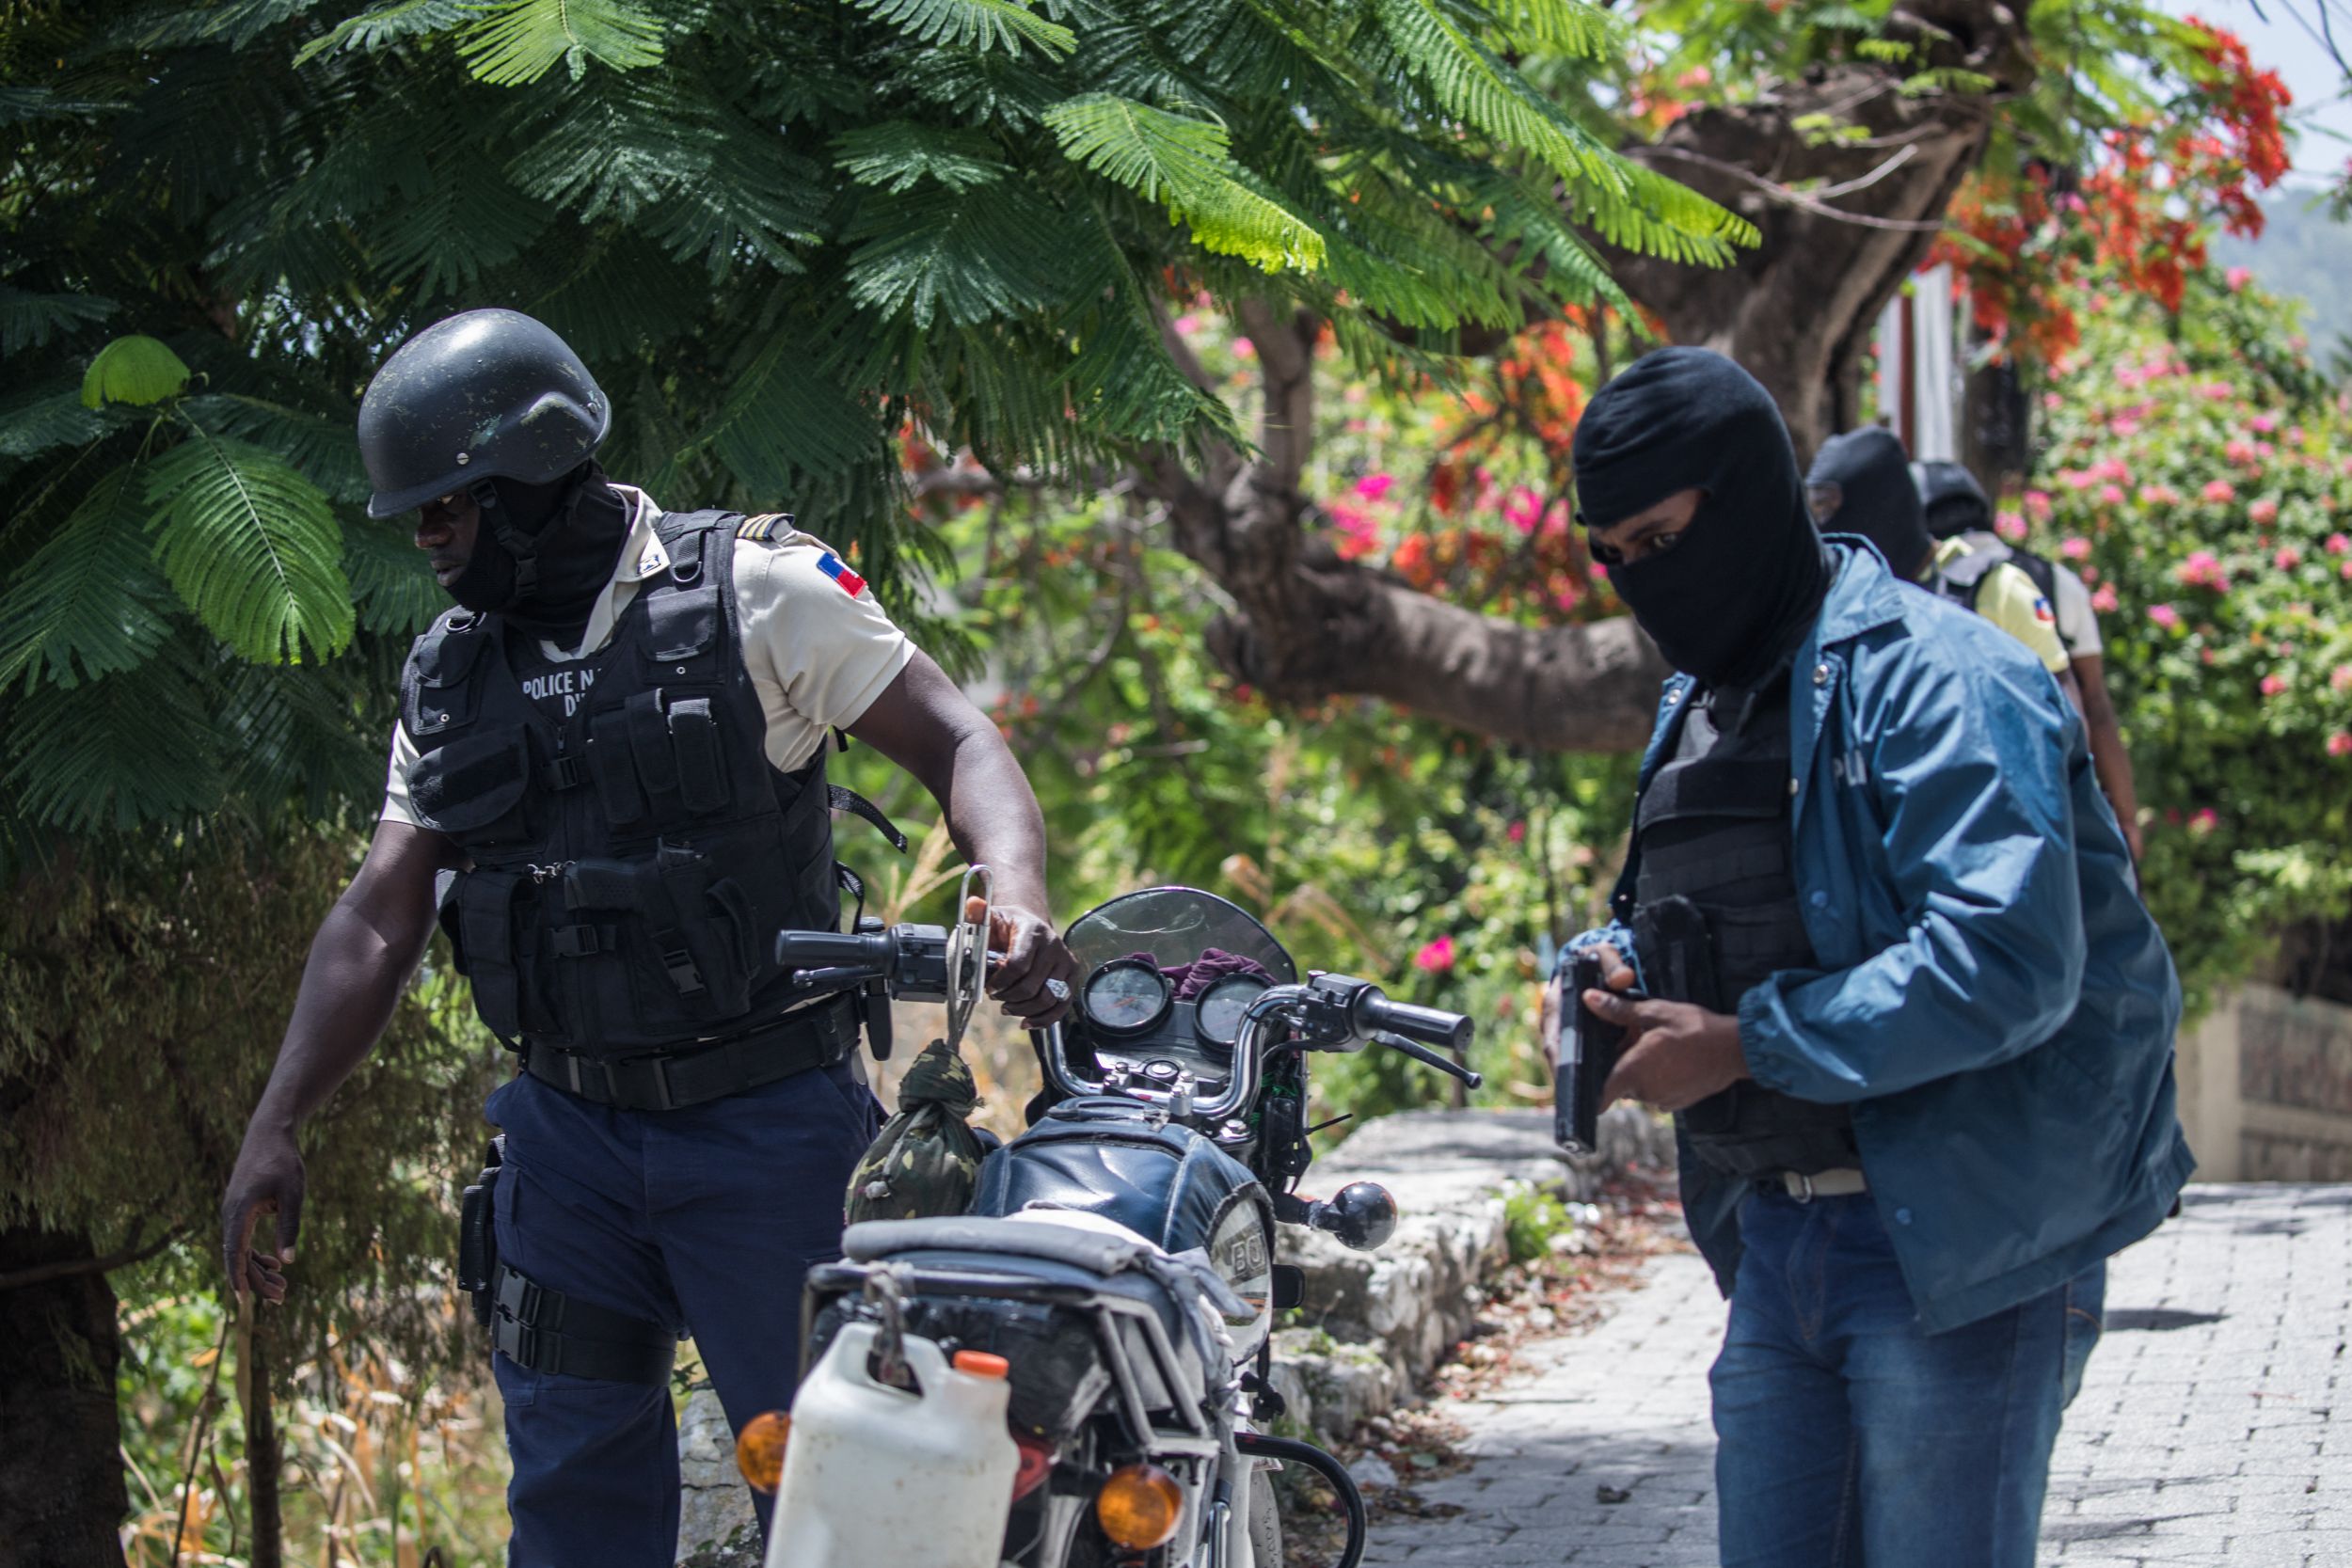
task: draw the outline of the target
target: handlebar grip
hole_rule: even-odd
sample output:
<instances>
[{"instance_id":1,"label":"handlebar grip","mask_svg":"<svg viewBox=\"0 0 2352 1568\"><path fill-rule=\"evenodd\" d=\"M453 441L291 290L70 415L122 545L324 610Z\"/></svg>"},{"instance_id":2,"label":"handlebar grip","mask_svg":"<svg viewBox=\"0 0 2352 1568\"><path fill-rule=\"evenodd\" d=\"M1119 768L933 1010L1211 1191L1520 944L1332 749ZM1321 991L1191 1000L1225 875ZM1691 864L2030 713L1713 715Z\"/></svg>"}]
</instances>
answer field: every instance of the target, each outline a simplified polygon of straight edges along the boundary
<instances>
[{"instance_id":1,"label":"handlebar grip","mask_svg":"<svg viewBox=\"0 0 2352 1568\"><path fill-rule=\"evenodd\" d=\"M886 932L847 934L817 931L783 930L778 933L775 943L775 962L780 968L809 969L851 966L888 968L896 952L894 939Z\"/></svg>"},{"instance_id":2,"label":"handlebar grip","mask_svg":"<svg viewBox=\"0 0 2352 1568\"><path fill-rule=\"evenodd\" d=\"M1386 1030L1442 1050L1467 1052L1474 1033L1474 1022L1468 1016L1393 1000L1375 990L1362 999L1363 1022L1374 1029Z\"/></svg>"}]
</instances>

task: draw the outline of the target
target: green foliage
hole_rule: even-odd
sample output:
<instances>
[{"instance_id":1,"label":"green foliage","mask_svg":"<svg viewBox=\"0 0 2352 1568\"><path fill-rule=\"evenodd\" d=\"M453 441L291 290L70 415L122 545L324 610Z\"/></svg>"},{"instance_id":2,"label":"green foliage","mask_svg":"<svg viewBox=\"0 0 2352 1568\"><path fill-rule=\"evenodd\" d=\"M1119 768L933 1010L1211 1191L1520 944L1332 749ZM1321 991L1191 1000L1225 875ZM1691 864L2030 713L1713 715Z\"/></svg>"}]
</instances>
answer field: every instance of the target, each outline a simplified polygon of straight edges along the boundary
<instances>
[{"instance_id":1,"label":"green foliage","mask_svg":"<svg viewBox=\"0 0 2352 1568\"><path fill-rule=\"evenodd\" d=\"M195 430L188 439L148 467L145 501L158 514L156 557L173 588L204 626L243 658L264 663L298 659L305 650L329 657L349 642L354 624L351 591L341 568L342 535L326 498L290 466L264 450Z\"/></svg>"},{"instance_id":2,"label":"green foliage","mask_svg":"<svg viewBox=\"0 0 2352 1568\"><path fill-rule=\"evenodd\" d=\"M1507 1187L1503 1196L1506 1243L1512 1262L1525 1264L1549 1256L1554 1240L1572 1231L1574 1220L1559 1196L1548 1188L1517 1181Z\"/></svg>"},{"instance_id":3,"label":"green foliage","mask_svg":"<svg viewBox=\"0 0 2352 1568\"><path fill-rule=\"evenodd\" d=\"M2085 341L2074 370L2053 386L2042 477L2008 527L2031 529L2027 543L2081 571L2105 612L2106 663L2136 768L2148 846L2142 881L2197 1006L2258 966L2281 928L2297 919L2340 917L2352 904L2343 847L2352 835L2352 492L2344 454L2352 441L2352 419L2283 341L2292 322L2274 301L2207 273L2192 276L2190 299L2176 325L2125 291L2085 293Z\"/></svg>"},{"instance_id":4,"label":"green foliage","mask_svg":"<svg viewBox=\"0 0 2352 1568\"><path fill-rule=\"evenodd\" d=\"M498 87L533 83L561 61L577 82L593 60L618 71L659 65L662 58L661 26L653 15L626 0L500 0L496 4L468 8L483 14L465 30L459 53L478 79Z\"/></svg>"},{"instance_id":5,"label":"green foliage","mask_svg":"<svg viewBox=\"0 0 2352 1568\"><path fill-rule=\"evenodd\" d=\"M111 341L93 357L82 382L81 401L87 408L95 409L108 402L152 406L177 395L186 388L192 374L187 366L166 344L144 335L131 335ZM81 316L62 315L58 321L97 320L95 313Z\"/></svg>"}]
</instances>

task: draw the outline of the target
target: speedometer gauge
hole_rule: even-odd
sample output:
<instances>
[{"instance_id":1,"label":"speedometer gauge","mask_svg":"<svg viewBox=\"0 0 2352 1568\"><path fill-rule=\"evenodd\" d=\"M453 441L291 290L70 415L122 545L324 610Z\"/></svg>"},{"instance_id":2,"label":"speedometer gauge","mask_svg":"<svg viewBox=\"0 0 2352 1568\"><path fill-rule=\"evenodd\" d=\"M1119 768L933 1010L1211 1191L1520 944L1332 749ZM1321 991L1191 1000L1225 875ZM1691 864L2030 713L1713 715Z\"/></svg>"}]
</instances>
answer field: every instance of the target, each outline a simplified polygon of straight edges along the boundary
<instances>
[{"instance_id":1,"label":"speedometer gauge","mask_svg":"<svg viewBox=\"0 0 2352 1568\"><path fill-rule=\"evenodd\" d=\"M1205 1041L1229 1048L1234 1045L1248 1006L1270 987L1265 979L1250 974L1233 974L1215 982L1199 996L1196 1011L1195 1031Z\"/></svg>"},{"instance_id":2,"label":"speedometer gauge","mask_svg":"<svg viewBox=\"0 0 2352 1568\"><path fill-rule=\"evenodd\" d=\"M1170 998L1170 986L1154 964L1136 959L1120 959L1100 967L1085 985L1082 1001L1089 1021L1110 1035L1128 1036L1142 1033L1157 1023L1168 1009Z\"/></svg>"}]
</instances>

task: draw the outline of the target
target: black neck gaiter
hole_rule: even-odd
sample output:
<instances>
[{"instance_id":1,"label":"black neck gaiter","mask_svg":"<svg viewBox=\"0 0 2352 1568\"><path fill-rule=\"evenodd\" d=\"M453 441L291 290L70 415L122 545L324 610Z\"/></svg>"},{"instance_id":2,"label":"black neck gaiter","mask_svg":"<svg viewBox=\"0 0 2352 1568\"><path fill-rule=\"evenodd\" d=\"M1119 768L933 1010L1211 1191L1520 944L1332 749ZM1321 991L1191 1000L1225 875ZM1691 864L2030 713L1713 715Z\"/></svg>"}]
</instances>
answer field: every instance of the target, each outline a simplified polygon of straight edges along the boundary
<instances>
[{"instance_id":1,"label":"black neck gaiter","mask_svg":"<svg viewBox=\"0 0 2352 1568\"><path fill-rule=\"evenodd\" d=\"M548 484L530 485L504 479L494 480L500 508L485 509L471 559L449 591L460 605L479 612L498 612L520 631L566 645L576 642L612 574L630 528L629 507L593 461L575 472ZM518 592L520 574L516 555L499 536L492 515L502 509L508 528L521 536L537 568L530 592Z\"/></svg>"},{"instance_id":2,"label":"black neck gaiter","mask_svg":"<svg viewBox=\"0 0 2352 1568\"><path fill-rule=\"evenodd\" d=\"M1731 360L1710 351L1676 346L1645 356L1596 394L1577 426L1573 448L1581 517L1588 528L1607 528L1686 488L1703 491L1700 505L1675 547L1611 571L1610 582L1671 664L1712 686L1751 689L1785 660L1808 631L1828 588L1831 565L1804 504L1792 445L1776 406L1761 386Z\"/></svg>"}]
</instances>

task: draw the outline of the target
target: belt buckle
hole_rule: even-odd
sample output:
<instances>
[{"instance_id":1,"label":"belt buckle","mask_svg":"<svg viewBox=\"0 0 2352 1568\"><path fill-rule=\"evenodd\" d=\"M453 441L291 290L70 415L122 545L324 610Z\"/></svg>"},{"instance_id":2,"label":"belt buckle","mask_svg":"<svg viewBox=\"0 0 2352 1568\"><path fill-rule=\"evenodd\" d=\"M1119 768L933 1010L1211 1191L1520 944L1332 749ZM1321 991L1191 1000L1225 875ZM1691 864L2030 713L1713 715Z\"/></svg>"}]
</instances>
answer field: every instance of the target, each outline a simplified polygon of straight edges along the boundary
<instances>
[{"instance_id":1,"label":"belt buckle","mask_svg":"<svg viewBox=\"0 0 2352 1568\"><path fill-rule=\"evenodd\" d=\"M1812 1177L1808 1174L1782 1172L1782 1182L1785 1189L1792 1199L1801 1204L1809 1204L1815 1200L1816 1195Z\"/></svg>"}]
</instances>

